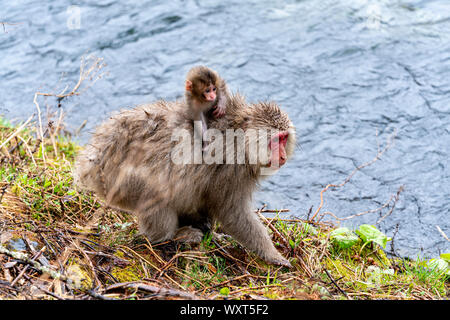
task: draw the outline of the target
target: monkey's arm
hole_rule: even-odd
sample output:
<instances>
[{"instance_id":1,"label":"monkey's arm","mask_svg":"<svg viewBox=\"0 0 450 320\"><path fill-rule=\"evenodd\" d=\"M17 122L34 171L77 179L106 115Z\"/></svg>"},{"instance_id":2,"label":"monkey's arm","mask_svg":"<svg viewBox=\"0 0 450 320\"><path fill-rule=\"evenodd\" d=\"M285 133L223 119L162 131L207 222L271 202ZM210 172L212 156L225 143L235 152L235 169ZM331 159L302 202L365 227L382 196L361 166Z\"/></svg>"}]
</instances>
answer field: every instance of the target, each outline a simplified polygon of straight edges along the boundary
<instances>
[{"instance_id":1,"label":"monkey's arm","mask_svg":"<svg viewBox=\"0 0 450 320\"><path fill-rule=\"evenodd\" d=\"M250 249L267 262L273 264L285 266L290 268L292 266L289 261L280 254L274 246L265 227L254 212L247 205L244 208L236 206L236 207L225 210L219 219L225 232L229 234L240 243L244 246Z\"/></svg>"},{"instance_id":2,"label":"monkey's arm","mask_svg":"<svg viewBox=\"0 0 450 320\"><path fill-rule=\"evenodd\" d=\"M217 85L218 91L217 104L214 111L213 112L213 116L217 118L219 118L225 115L226 109L226 103L229 96L230 95L226 83L223 79L219 78L218 83L218 87Z\"/></svg>"}]
</instances>

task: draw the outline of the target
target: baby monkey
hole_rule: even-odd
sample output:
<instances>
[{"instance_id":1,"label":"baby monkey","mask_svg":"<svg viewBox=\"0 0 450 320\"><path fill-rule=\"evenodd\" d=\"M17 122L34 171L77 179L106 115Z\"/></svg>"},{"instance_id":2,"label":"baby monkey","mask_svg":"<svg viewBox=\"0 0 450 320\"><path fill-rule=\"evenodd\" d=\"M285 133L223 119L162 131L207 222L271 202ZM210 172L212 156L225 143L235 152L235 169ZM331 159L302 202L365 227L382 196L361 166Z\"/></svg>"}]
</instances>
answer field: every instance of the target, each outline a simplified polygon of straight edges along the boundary
<instances>
[{"instance_id":1,"label":"baby monkey","mask_svg":"<svg viewBox=\"0 0 450 320\"><path fill-rule=\"evenodd\" d=\"M204 66L196 66L191 69L186 76L185 89L185 95L189 113L194 121L201 121L202 125L202 137L204 137L207 127L205 115L212 109L215 110L211 113L215 118L219 118L225 115L226 107L226 102L229 95L225 81L213 70Z\"/></svg>"}]
</instances>

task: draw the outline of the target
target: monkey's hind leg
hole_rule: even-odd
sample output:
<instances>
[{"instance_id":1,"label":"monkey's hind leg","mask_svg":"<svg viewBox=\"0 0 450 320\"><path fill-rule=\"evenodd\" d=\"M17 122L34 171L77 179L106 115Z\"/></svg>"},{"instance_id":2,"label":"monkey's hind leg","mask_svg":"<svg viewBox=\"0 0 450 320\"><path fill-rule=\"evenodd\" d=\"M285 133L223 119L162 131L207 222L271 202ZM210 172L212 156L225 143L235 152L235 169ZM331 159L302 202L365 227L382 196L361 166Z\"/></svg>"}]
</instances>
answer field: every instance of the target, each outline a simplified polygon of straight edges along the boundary
<instances>
[{"instance_id":1,"label":"monkey's hind leg","mask_svg":"<svg viewBox=\"0 0 450 320\"><path fill-rule=\"evenodd\" d=\"M179 229L178 229L174 238L175 240L191 244L197 244L201 242L205 233L211 230L211 223L208 218L201 214L193 215L188 215L184 214L178 216L178 223Z\"/></svg>"},{"instance_id":2,"label":"monkey's hind leg","mask_svg":"<svg viewBox=\"0 0 450 320\"><path fill-rule=\"evenodd\" d=\"M197 244L201 242L203 238L203 232L199 229L195 228L191 226L185 226L178 229L174 238L175 239L182 242L190 244Z\"/></svg>"},{"instance_id":3,"label":"monkey's hind leg","mask_svg":"<svg viewBox=\"0 0 450 320\"><path fill-rule=\"evenodd\" d=\"M178 227L178 218L176 212L171 209L167 208L161 208L158 210L154 210L150 211L140 212L138 217L139 227L140 232L147 236L149 240L153 243L162 242L168 240L173 239L177 231Z\"/></svg>"}]
</instances>

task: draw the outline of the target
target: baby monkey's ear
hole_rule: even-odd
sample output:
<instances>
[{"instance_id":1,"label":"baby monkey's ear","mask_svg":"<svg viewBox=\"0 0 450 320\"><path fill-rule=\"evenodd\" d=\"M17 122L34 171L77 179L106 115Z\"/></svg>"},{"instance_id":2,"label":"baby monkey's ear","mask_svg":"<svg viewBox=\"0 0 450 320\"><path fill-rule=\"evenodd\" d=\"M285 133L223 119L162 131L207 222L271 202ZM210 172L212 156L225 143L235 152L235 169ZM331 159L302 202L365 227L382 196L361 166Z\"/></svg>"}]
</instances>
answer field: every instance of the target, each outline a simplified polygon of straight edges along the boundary
<instances>
[{"instance_id":1,"label":"baby monkey's ear","mask_svg":"<svg viewBox=\"0 0 450 320\"><path fill-rule=\"evenodd\" d=\"M186 80L185 86L185 90L188 91L192 91L192 82L190 80Z\"/></svg>"}]
</instances>

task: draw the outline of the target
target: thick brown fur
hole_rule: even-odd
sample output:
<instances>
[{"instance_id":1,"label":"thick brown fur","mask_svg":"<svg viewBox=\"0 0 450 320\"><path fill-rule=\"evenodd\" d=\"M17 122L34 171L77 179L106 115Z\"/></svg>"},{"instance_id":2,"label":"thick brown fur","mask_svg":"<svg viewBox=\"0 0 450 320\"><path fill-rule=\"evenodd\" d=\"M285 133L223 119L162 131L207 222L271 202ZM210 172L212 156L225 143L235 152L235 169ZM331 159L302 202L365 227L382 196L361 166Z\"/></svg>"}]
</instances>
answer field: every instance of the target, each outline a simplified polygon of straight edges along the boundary
<instances>
[{"instance_id":1,"label":"thick brown fur","mask_svg":"<svg viewBox=\"0 0 450 320\"><path fill-rule=\"evenodd\" d=\"M79 155L76 162L75 179L76 183L83 188L98 193L109 205L137 214L140 229L150 240L156 242L171 239L186 233L201 235L199 227L207 223L219 222L222 229L242 244L255 252L269 263L290 266L289 262L275 249L267 231L252 209L252 195L259 185L263 163L251 164L246 160L245 164L176 164L171 161L171 151L178 141L170 141L173 130L184 128L193 135L193 123L188 116L185 101L171 102L159 101L115 114L97 128L90 142ZM286 148L288 158L293 154L295 142L295 129L288 117L275 103L264 103L248 104L242 96L236 94L228 99L226 117L210 122L210 127L223 131L227 129L273 129L290 132Z\"/></svg>"}]
</instances>

